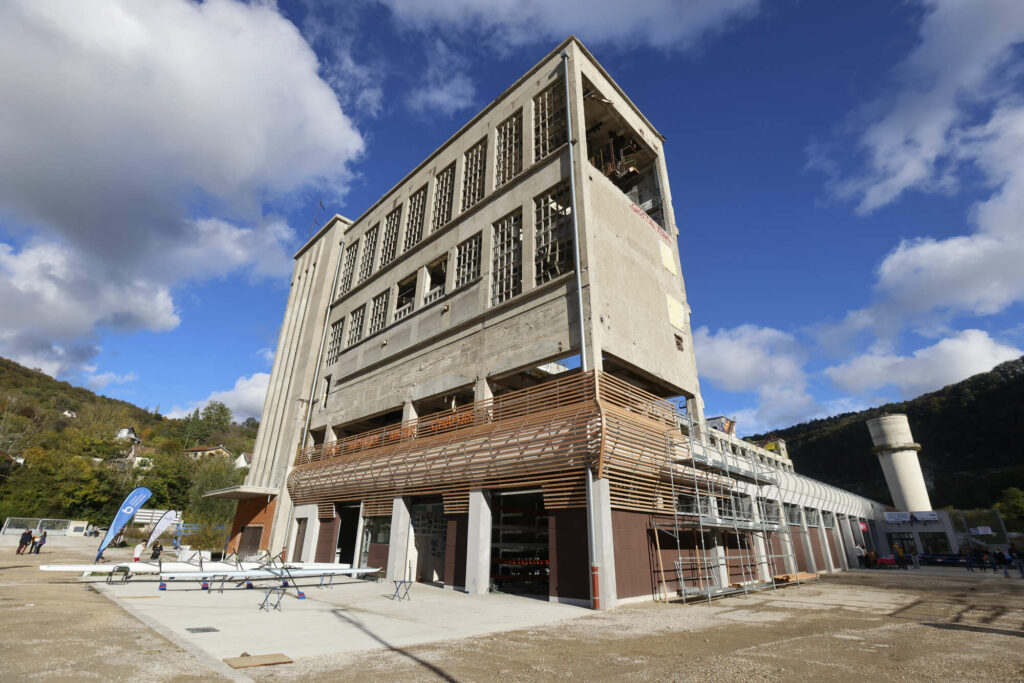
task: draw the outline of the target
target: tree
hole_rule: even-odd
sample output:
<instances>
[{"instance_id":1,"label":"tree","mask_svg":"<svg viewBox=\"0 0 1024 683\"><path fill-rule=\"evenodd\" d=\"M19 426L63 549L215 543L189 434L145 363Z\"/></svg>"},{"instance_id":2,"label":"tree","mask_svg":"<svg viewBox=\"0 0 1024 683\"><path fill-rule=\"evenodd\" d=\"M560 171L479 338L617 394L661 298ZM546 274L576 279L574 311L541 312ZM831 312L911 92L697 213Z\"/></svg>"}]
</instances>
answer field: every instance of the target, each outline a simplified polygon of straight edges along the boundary
<instances>
[{"instance_id":1,"label":"tree","mask_svg":"<svg viewBox=\"0 0 1024 683\"><path fill-rule=\"evenodd\" d=\"M148 504L152 508L183 510L188 503L194 467L194 463L182 454L168 454L160 453L153 458L151 467L145 473L142 478L141 483L152 491L152 496Z\"/></svg>"},{"instance_id":2,"label":"tree","mask_svg":"<svg viewBox=\"0 0 1024 683\"><path fill-rule=\"evenodd\" d=\"M260 422L257 418L253 417L248 417L243 421L242 426L247 430L254 431L259 429Z\"/></svg>"},{"instance_id":3,"label":"tree","mask_svg":"<svg viewBox=\"0 0 1024 683\"><path fill-rule=\"evenodd\" d=\"M211 524L230 523L234 515L236 502L233 500L203 498L204 494L209 491L237 485L243 482L244 473L234 467L230 458L213 456L202 459L197 465L189 492L186 518L189 522Z\"/></svg>"},{"instance_id":4,"label":"tree","mask_svg":"<svg viewBox=\"0 0 1024 683\"><path fill-rule=\"evenodd\" d=\"M1008 531L1024 531L1024 491L1015 487L1010 487L1001 492L999 499L995 506L999 511L1002 516L1007 527Z\"/></svg>"},{"instance_id":5,"label":"tree","mask_svg":"<svg viewBox=\"0 0 1024 683\"><path fill-rule=\"evenodd\" d=\"M232 415L231 411L224 403L217 401L211 401L202 409L202 420L209 432L222 432L227 430L232 422Z\"/></svg>"}]
</instances>

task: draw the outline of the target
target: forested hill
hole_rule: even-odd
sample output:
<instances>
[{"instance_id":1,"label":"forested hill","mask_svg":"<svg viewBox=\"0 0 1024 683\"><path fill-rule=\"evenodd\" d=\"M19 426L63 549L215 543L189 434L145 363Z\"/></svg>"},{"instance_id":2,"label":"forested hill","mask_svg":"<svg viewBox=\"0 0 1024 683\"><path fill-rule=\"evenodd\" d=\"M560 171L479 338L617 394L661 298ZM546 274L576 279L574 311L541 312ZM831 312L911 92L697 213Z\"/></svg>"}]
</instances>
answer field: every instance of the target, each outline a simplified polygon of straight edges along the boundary
<instances>
[{"instance_id":1,"label":"forested hill","mask_svg":"<svg viewBox=\"0 0 1024 683\"><path fill-rule=\"evenodd\" d=\"M916 441L921 444L920 460L934 507L953 506L959 508L989 507L997 500L999 492L1009 487L1024 488L1024 362L1023 358L999 364L992 370L905 402L889 404L856 413L847 413L752 437L753 442L773 436L784 438L797 472L870 497L887 504L891 501L877 457L871 453L872 445L866 420L888 413L906 413Z\"/></svg>"}]
</instances>

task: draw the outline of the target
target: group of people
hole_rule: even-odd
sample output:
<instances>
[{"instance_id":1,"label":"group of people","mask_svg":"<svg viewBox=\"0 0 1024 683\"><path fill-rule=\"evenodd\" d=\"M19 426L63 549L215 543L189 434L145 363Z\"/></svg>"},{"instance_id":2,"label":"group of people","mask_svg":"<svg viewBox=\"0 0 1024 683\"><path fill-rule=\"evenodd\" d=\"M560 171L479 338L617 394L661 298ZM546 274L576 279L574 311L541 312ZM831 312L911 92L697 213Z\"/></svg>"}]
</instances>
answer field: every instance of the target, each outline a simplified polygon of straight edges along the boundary
<instances>
[{"instance_id":1,"label":"group of people","mask_svg":"<svg viewBox=\"0 0 1024 683\"><path fill-rule=\"evenodd\" d=\"M19 543L16 554L20 555L33 553L38 554L46 541L47 531L24 530L19 539Z\"/></svg>"},{"instance_id":2,"label":"group of people","mask_svg":"<svg viewBox=\"0 0 1024 683\"><path fill-rule=\"evenodd\" d=\"M1001 568L1005 577L1010 578L1010 568L1014 567L1020 573L1020 578L1024 578L1024 551L1017 548L1015 544L1011 543L1005 552L998 547L991 553L986 550L976 549L970 552L961 549L959 555L964 564L967 571L973 572L977 566L983 573L990 567L994 574Z\"/></svg>"},{"instance_id":3,"label":"group of people","mask_svg":"<svg viewBox=\"0 0 1024 683\"><path fill-rule=\"evenodd\" d=\"M147 546L147 541L143 540L133 548L133 562L140 562ZM160 540L155 540L151 548L150 560L158 560L163 552L163 548L159 541Z\"/></svg>"}]
</instances>

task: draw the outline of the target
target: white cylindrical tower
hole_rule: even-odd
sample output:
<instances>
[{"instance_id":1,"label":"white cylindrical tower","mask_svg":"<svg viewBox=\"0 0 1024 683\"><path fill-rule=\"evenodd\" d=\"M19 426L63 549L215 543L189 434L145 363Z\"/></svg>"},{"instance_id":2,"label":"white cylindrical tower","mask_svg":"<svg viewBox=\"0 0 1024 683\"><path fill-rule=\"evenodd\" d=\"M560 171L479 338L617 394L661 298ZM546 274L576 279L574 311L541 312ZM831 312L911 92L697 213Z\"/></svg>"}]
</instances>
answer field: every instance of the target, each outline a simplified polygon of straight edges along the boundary
<instances>
[{"instance_id":1,"label":"white cylindrical tower","mask_svg":"<svg viewBox=\"0 0 1024 683\"><path fill-rule=\"evenodd\" d=\"M874 445L873 452L878 455L895 508L905 511L930 511L932 508L917 454L921 446L914 442L906 414L888 414L881 417L870 419L867 423Z\"/></svg>"}]
</instances>

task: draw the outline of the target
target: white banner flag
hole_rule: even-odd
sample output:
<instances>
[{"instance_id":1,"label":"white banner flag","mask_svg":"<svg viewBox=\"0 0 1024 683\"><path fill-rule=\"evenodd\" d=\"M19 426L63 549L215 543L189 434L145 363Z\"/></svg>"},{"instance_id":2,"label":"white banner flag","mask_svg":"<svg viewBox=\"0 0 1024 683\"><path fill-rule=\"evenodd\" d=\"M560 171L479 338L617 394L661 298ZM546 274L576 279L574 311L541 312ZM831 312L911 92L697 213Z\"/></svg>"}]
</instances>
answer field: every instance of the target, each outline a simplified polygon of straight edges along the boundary
<instances>
[{"instance_id":1,"label":"white banner flag","mask_svg":"<svg viewBox=\"0 0 1024 683\"><path fill-rule=\"evenodd\" d=\"M157 522L151 534L147 543L147 546L152 546L153 542L158 538L169 525L179 522L180 518L180 512L172 510L168 510L164 514Z\"/></svg>"}]
</instances>

